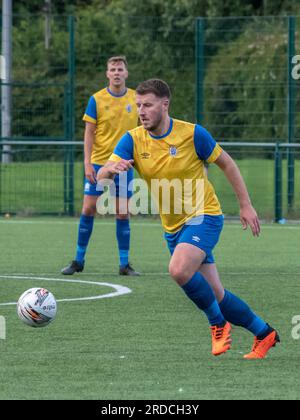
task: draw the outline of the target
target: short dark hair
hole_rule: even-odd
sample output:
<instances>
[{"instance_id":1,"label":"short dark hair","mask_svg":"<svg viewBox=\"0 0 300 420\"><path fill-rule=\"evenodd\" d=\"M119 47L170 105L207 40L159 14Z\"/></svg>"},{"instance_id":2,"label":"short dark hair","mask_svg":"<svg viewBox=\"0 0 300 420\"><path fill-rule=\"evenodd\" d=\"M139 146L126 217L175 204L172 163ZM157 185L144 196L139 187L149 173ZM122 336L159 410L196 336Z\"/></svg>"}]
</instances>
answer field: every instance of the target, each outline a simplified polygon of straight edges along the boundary
<instances>
[{"instance_id":1,"label":"short dark hair","mask_svg":"<svg viewBox=\"0 0 300 420\"><path fill-rule=\"evenodd\" d=\"M126 57L127 56L121 55L120 56L116 56L110 57L107 61L107 68L109 64L117 62L123 62L127 70L128 68L128 63Z\"/></svg>"},{"instance_id":2,"label":"short dark hair","mask_svg":"<svg viewBox=\"0 0 300 420\"><path fill-rule=\"evenodd\" d=\"M157 97L162 98L167 97L165 98L171 99L171 92L169 87L167 83L162 80L158 79L151 79L144 81L139 84L136 89L136 93L140 95L146 95L144 94L152 93L156 95Z\"/></svg>"}]
</instances>

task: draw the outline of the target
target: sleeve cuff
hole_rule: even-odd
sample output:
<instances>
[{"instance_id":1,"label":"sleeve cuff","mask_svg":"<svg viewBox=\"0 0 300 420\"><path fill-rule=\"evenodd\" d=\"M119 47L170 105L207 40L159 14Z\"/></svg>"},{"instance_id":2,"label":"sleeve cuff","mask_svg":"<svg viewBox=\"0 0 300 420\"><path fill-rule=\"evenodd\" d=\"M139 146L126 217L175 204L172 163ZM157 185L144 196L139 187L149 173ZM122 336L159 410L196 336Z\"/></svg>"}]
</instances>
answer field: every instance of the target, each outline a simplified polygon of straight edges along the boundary
<instances>
[{"instance_id":1,"label":"sleeve cuff","mask_svg":"<svg viewBox=\"0 0 300 420\"><path fill-rule=\"evenodd\" d=\"M97 120L91 117L86 114L84 114L83 119L83 121L88 122L90 122L96 124L97 121L95 121Z\"/></svg>"},{"instance_id":2,"label":"sleeve cuff","mask_svg":"<svg viewBox=\"0 0 300 420\"><path fill-rule=\"evenodd\" d=\"M122 160L123 159L119 156L115 154L112 154L109 159L109 161L116 162L118 162Z\"/></svg>"},{"instance_id":3,"label":"sleeve cuff","mask_svg":"<svg viewBox=\"0 0 300 420\"><path fill-rule=\"evenodd\" d=\"M208 159L205 160L209 163L212 163L216 161L217 159L221 154L223 150L219 144L217 144Z\"/></svg>"}]
</instances>

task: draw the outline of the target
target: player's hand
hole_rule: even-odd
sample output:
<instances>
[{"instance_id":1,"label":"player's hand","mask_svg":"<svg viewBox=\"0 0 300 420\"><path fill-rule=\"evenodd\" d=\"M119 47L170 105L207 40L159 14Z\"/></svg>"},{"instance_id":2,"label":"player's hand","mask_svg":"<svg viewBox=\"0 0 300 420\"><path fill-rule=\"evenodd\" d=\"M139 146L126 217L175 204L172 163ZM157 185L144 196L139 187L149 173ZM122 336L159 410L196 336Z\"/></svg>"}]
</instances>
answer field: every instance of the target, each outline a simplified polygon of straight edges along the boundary
<instances>
[{"instance_id":1,"label":"player's hand","mask_svg":"<svg viewBox=\"0 0 300 420\"><path fill-rule=\"evenodd\" d=\"M92 184L96 184L96 176L97 174L92 164L88 163L86 164L85 165L85 175L86 179L88 179Z\"/></svg>"},{"instance_id":2,"label":"player's hand","mask_svg":"<svg viewBox=\"0 0 300 420\"><path fill-rule=\"evenodd\" d=\"M125 160L123 159L118 162L116 162L110 165L109 168L109 172L112 174L121 174L119 173L124 172L128 171L133 168L134 161L132 160Z\"/></svg>"},{"instance_id":3,"label":"player's hand","mask_svg":"<svg viewBox=\"0 0 300 420\"><path fill-rule=\"evenodd\" d=\"M241 207L240 212L240 219L244 230L246 230L248 225L249 225L253 234L253 236L259 236L260 232L260 223L259 219L255 210L252 206L251 204L248 205L244 207Z\"/></svg>"}]
</instances>

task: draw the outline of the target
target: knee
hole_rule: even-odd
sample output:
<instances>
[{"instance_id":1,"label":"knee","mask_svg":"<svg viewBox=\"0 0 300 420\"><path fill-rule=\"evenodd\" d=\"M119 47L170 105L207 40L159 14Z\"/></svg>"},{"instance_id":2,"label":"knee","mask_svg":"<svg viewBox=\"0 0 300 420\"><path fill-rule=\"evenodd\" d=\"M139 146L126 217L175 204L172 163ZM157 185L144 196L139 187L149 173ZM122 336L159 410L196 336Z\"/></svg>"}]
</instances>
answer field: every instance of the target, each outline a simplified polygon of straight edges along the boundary
<instances>
[{"instance_id":1,"label":"knee","mask_svg":"<svg viewBox=\"0 0 300 420\"><path fill-rule=\"evenodd\" d=\"M223 287L216 287L218 288L213 287L213 289L217 302L220 303L223 301L225 294L225 292Z\"/></svg>"},{"instance_id":2,"label":"knee","mask_svg":"<svg viewBox=\"0 0 300 420\"><path fill-rule=\"evenodd\" d=\"M90 205L84 205L82 209L82 214L86 216L95 216L96 212L96 206Z\"/></svg>"},{"instance_id":3,"label":"knee","mask_svg":"<svg viewBox=\"0 0 300 420\"><path fill-rule=\"evenodd\" d=\"M127 220L129 219L129 215L127 214L117 214L116 217L117 220Z\"/></svg>"},{"instance_id":4,"label":"knee","mask_svg":"<svg viewBox=\"0 0 300 420\"><path fill-rule=\"evenodd\" d=\"M184 266L179 264L175 264L171 262L169 266L169 272L171 276L179 285L183 285L184 284L191 278L193 274L190 274L188 270Z\"/></svg>"}]
</instances>

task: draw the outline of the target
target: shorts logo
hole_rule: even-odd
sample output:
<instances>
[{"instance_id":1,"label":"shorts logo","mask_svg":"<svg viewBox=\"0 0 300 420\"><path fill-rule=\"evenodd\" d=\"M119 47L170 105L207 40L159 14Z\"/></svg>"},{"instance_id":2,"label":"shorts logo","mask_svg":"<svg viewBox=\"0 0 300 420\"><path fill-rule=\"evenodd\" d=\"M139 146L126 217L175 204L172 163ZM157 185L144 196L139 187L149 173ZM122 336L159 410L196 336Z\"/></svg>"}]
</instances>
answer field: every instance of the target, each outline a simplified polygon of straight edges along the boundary
<instances>
[{"instance_id":1,"label":"shorts logo","mask_svg":"<svg viewBox=\"0 0 300 420\"><path fill-rule=\"evenodd\" d=\"M89 192L90 190L90 185L87 181L85 184L84 190L85 192Z\"/></svg>"},{"instance_id":2,"label":"shorts logo","mask_svg":"<svg viewBox=\"0 0 300 420\"><path fill-rule=\"evenodd\" d=\"M177 156L177 148L174 146L170 146L169 151L170 156L175 157Z\"/></svg>"},{"instance_id":3,"label":"shorts logo","mask_svg":"<svg viewBox=\"0 0 300 420\"><path fill-rule=\"evenodd\" d=\"M143 152L145 153L141 153L141 159L149 159L151 156L151 154L147 152Z\"/></svg>"},{"instance_id":4,"label":"shorts logo","mask_svg":"<svg viewBox=\"0 0 300 420\"><path fill-rule=\"evenodd\" d=\"M132 107L129 103L126 108L126 109L129 114L132 110Z\"/></svg>"},{"instance_id":5,"label":"shorts logo","mask_svg":"<svg viewBox=\"0 0 300 420\"><path fill-rule=\"evenodd\" d=\"M197 236L192 236L192 240L198 243L199 243L201 239Z\"/></svg>"}]
</instances>

